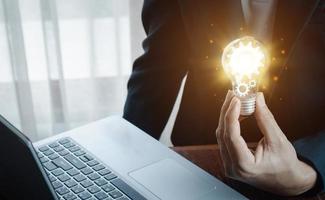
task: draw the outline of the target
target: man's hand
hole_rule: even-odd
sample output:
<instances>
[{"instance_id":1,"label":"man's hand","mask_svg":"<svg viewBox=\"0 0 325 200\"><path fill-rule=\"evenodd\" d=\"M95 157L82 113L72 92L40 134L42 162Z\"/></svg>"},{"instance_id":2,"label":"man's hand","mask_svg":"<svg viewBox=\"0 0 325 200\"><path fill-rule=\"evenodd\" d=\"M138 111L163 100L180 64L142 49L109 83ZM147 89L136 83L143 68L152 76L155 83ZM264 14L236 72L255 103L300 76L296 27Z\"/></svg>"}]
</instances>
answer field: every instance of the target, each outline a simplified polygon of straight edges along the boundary
<instances>
[{"instance_id":1,"label":"man's hand","mask_svg":"<svg viewBox=\"0 0 325 200\"><path fill-rule=\"evenodd\" d=\"M258 144L257 148L254 152L249 149L241 134L239 116L240 118L240 100L232 94L234 93L229 91L221 111L218 130L217 128L217 137L226 174L226 176L249 184L261 189L274 193L287 196L296 195L306 192L314 186L317 175L313 168L298 159L294 148L283 133L277 124L272 114L266 105L263 94L259 93L257 97L255 116L258 126L264 136Z\"/></svg>"}]
</instances>

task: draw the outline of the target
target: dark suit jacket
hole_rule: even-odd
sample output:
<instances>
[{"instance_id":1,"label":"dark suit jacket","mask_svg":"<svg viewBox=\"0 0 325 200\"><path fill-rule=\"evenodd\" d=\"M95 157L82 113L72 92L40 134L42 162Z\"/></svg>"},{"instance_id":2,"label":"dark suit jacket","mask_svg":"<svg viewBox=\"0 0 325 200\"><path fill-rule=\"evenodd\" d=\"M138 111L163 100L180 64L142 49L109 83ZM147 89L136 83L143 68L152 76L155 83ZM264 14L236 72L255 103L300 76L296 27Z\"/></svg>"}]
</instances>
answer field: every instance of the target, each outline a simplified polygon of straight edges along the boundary
<instances>
[{"instance_id":1,"label":"dark suit jacket","mask_svg":"<svg viewBox=\"0 0 325 200\"><path fill-rule=\"evenodd\" d=\"M186 145L216 143L215 130L217 126L220 109L227 91L231 86L224 76L220 61L223 48L232 40L241 36L250 34L244 23L240 0L145 0L142 18L147 37L143 43L145 53L135 61L132 74L128 84L128 95L124 112L125 118L154 137L159 138L171 112L183 78L187 75L187 78L179 112L173 129L172 140L175 145ZM311 138L298 141L295 146L298 153L312 163L319 173L320 177L325 178L325 35L325 4L323 0L278 0L272 43L267 45L271 55L271 64L268 76L263 83L266 88L261 90L266 94L268 104L281 128L291 141L309 136ZM242 134L247 141L257 141L261 136L255 124L254 117L242 121Z\"/></svg>"}]
</instances>

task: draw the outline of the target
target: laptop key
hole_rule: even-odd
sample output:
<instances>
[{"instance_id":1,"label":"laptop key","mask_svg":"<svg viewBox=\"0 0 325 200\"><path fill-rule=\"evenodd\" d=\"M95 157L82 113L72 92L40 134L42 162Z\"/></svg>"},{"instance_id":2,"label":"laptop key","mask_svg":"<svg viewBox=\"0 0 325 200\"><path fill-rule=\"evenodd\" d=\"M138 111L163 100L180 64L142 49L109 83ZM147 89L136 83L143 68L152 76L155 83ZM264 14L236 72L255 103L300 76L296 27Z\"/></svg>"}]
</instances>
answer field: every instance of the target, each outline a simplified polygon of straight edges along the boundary
<instances>
[{"instance_id":1,"label":"laptop key","mask_svg":"<svg viewBox=\"0 0 325 200\"><path fill-rule=\"evenodd\" d=\"M43 163L48 162L50 160L48 159L49 158L44 157L40 158L40 161Z\"/></svg>"},{"instance_id":2,"label":"laptop key","mask_svg":"<svg viewBox=\"0 0 325 200\"><path fill-rule=\"evenodd\" d=\"M80 150L73 153L77 156L85 155L84 154L86 153L82 150Z\"/></svg>"},{"instance_id":3,"label":"laptop key","mask_svg":"<svg viewBox=\"0 0 325 200\"><path fill-rule=\"evenodd\" d=\"M99 164L99 162L95 160L91 160L93 161L90 161L86 164L91 167L92 167Z\"/></svg>"},{"instance_id":4,"label":"laptop key","mask_svg":"<svg viewBox=\"0 0 325 200\"><path fill-rule=\"evenodd\" d=\"M89 186L88 191L93 194L94 194L100 191L100 188L95 185L94 185L90 187Z\"/></svg>"},{"instance_id":5,"label":"laptop key","mask_svg":"<svg viewBox=\"0 0 325 200\"><path fill-rule=\"evenodd\" d=\"M40 152L37 153L37 154L39 158L43 158L45 156Z\"/></svg>"},{"instance_id":6,"label":"laptop key","mask_svg":"<svg viewBox=\"0 0 325 200\"><path fill-rule=\"evenodd\" d=\"M83 187L87 188L95 184L92 184L94 183L88 180L85 180L80 183Z\"/></svg>"},{"instance_id":7,"label":"laptop key","mask_svg":"<svg viewBox=\"0 0 325 200\"><path fill-rule=\"evenodd\" d=\"M133 200L147 200L144 197L135 190L122 180L118 178L111 181L111 183L121 191Z\"/></svg>"},{"instance_id":8,"label":"laptop key","mask_svg":"<svg viewBox=\"0 0 325 200\"><path fill-rule=\"evenodd\" d=\"M96 173L91 173L93 174L89 174L88 177L90 179L94 181L95 180L101 177Z\"/></svg>"},{"instance_id":9,"label":"laptop key","mask_svg":"<svg viewBox=\"0 0 325 200\"><path fill-rule=\"evenodd\" d=\"M108 197L108 195L102 191L100 193L99 191L96 195L95 193L95 196L98 200L102 200Z\"/></svg>"},{"instance_id":10,"label":"laptop key","mask_svg":"<svg viewBox=\"0 0 325 200\"><path fill-rule=\"evenodd\" d=\"M87 154L84 156L90 161L94 159L93 157Z\"/></svg>"},{"instance_id":11,"label":"laptop key","mask_svg":"<svg viewBox=\"0 0 325 200\"><path fill-rule=\"evenodd\" d=\"M84 175L80 174L79 174L75 176L74 175L74 179L79 182L80 182L86 179L86 178Z\"/></svg>"},{"instance_id":12,"label":"laptop key","mask_svg":"<svg viewBox=\"0 0 325 200\"><path fill-rule=\"evenodd\" d=\"M44 147L40 147L38 150L42 152L49 150L50 149L46 146L42 146Z\"/></svg>"},{"instance_id":13,"label":"laptop key","mask_svg":"<svg viewBox=\"0 0 325 200\"><path fill-rule=\"evenodd\" d=\"M63 145L64 144L71 142L69 139L66 138L64 139L59 140L59 143Z\"/></svg>"},{"instance_id":14,"label":"laptop key","mask_svg":"<svg viewBox=\"0 0 325 200\"><path fill-rule=\"evenodd\" d=\"M58 168L57 167L56 165L55 165L51 162L47 162L42 165L48 170L51 171Z\"/></svg>"},{"instance_id":15,"label":"laptop key","mask_svg":"<svg viewBox=\"0 0 325 200\"><path fill-rule=\"evenodd\" d=\"M81 169L86 167L86 164L85 164L78 159L78 158L71 154L69 154L64 157L64 158L68 161L78 169Z\"/></svg>"},{"instance_id":16,"label":"laptop key","mask_svg":"<svg viewBox=\"0 0 325 200\"><path fill-rule=\"evenodd\" d=\"M59 155L55 153L47 157L50 159L53 160L59 157Z\"/></svg>"},{"instance_id":17,"label":"laptop key","mask_svg":"<svg viewBox=\"0 0 325 200\"><path fill-rule=\"evenodd\" d=\"M105 167L104 166L100 164L101 165L98 165L92 168L96 171L99 171L103 169L105 169Z\"/></svg>"},{"instance_id":18,"label":"laptop key","mask_svg":"<svg viewBox=\"0 0 325 200\"><path fill-rule=\"evenodd\" d=\"M84 191L85 189L79 185L76 186L71 189L75 194L77 194Z\"/></svg>"},{"instance_id":19,"label":"laptop key","mask_svg":"<svg viewBox=\"0 0 325 200\"><path fill-rule=\"evenodd\" d=\"M59 158L53 160L52 162L57 166L61 168L66 171L70 169L72 169L71 163L70 165L66 160L62 159L64 158L59 157Z\"/></svg>"},{"instance_id":20,"label":"laptop key","mask_svg":"<svg viewBox=\"0 0 325 200\"><path fill-rule=\"evenodd\" d=\"M69 154L69 151L65 149L62 151L58 152L61 156L65 156L65 155Z\"/></svg>"},{"instance_id":21,"label":"laptop key","mask_svg":"<svg viewBox=\"0 0 325 200\"><path fill-rule=\"evenodd\" d=\"M61 182L57 181L53 182L52 181L53 188L56 189L63 186L63 184Z\"/></svg>"},{"instance_id":22,"label":"laptop key","mask_svg":"<svg viewBox=\"0 0 325 200\"><path fill-rule=\"evenodd\" d=\"M62 182L64 182L70 179L71 179L68 175L64 174L59 176L58 175L58 179Z\"/></svg>"},{"instance_id":23,"label":"laptop key","mask_svg":"<svg viewBox=\"0 0 325 200\"><path fill-rule=\"evenodd\" d=\"M82 156L81 156L78 158L84 162L87 162L88 160L86 157Z\"/></svg>"},{"instance_id":24,"label":"laptop key","mask_svg":"<svg viewBox=\"0 0 325 200\"><path fill-rule=\"evenodd\" d=\"M116 189L110 184L105 184L107 185L103 185L102 188L105 192L110 192Z\"/></svg>"},{"instance_id":25,"label":"laptop key","mask_svg":"<svg viewBox=\"0 0 325 200\"><path fill-rule=\"evenodd\" d=\"M61 146L56 146L58 147L53 148L54 151L59 152L64 150L65 149Z\"/></svg>"},{"instance_id":26,"label":"laptop key","mask_svg":"<svg viewBox=\"0 0 325 200\"><path fill-rule=\"evenodd\" d=\"M75 145L75 144L70 142L70 143L63 144L64 147L66 148L70 148L77 145Z\"/></svg>"},{"instance_id":27,"label":"laptop key","mask_svg":"<svg viewBox=\"0 0 325 200\"><path fill-rule=\"evenodd\" d=\"M66 181L65 184L67 187L71 188L77 185L77 182L71 179L71 180Z\"/></svg>"},{"instance_id":28,"label":"laptop key","mask_svg":"<svg viewBox=\"0 0 325 200\"><path fill-rule=\"evenodd\" d=\"M47 156L48 156L54 153L54 151L50 149L48 150L43 152L44 155Z\"/></svg>"},{"instance_id":29,"label":"laptop key","mask_svg":"<svg viewBox=\"0 0 325 200\"><path fill-rule=\"evenodd\" d=\"M90 168L88 167L81 170L81 172L85 175L87 175L93 172L94 171Z\"/></svg>"},{"instance_id":30,"label":"laptop key","mask_svg":"<svg viewBox=\"0 0 325 200\"><path fill-rule=\"evenodd\" d=\"M70 153L71 152L75 152L80 150L81 148L79 146L76 146L69 148Z\"/></svg>"},{"instance_id":31,"label":"laptop key","mask_svg":"<svg viewBox=\"0 0 325 200\"><path fill-rule=\"evenodd\" d=\"M54 148L59 146L60 145L56 142L52 142L54 143L49 144L49 147Z\"/></svg>"},{"instance_id":32,"label":"laptop key","mask_svg":"<svg viewBox=\"0 0 325 200\"><path fill-rule=\"evenodd\" d=\"M73 168L74 169L71 169L68 171L67 172L70 176L74 176L80 173L77 169Z\"/></svg>"},{"instance_id":33,"label":"laptop key","mask_svg":"<svg viewBox=\"0 0 325 200\"><path fill-rule=\"evenodd\" d=\"M105 179L101 178L99 180L98 178L95 182L96 185L100 186L104 185L108 183Z\"/></svg>"},{"instance_id":34,"label":"laptop key","mask_svg":"<svg viewBox=\"0 0 325 200\"><path fill-rule=\"evenodd\" d=\"M85 162L87 162L93 160L93 157L92 157L87 154L86 154L82 156L80 156L80 159Z\"/></svg>"},{"instance_id":35,"label":"laptop key","mask_svg":"<svg viewBox=\"0 0 325 200\"><path fill-rule=\"evenodd\" d=\"M103 176L108 174L112 172L111 171L107 169L104 169L98 172L98 173Z\"/></svg>"},{"instance_id":36,"label":"laptop key","mask_svg":"<svg viewBox=\"0 0 325 200\"><path fill-rule=\"evenodd\" d=\"M59 188L55 191L61 195L63 195L69 192L69 189L68 189L64 186Z\"/></svg>"},{"instance_id":37,"label":"laptop key","mask_svg":"<svg viewBox=\"0 0 325 200\"><path fill-rule=\"evenodd\" d=\"M120 191L116 190L109 193L109 194L112 198L116 199L123 196L123 195Z\"/></svg>"},{"instance_id":38,"label":"laptop key","mask_svg":"<svg viewBox=\"0 0 325 200\"><path fill-rule=\"evenodd\" d=\"M56 179L53 175L49 175L48 177L51 182L57 181L56 180Z\"/></svg>"},{"instance_id":39,"label":"laptop key","mask_svg":"<svg viewBox=\"0 0 325 200\"><path fill-rule=\"evenodd\" d=\"M64 173L65 172L61 169L59 168L57 169L56 169L53 171L52 172L53 175L58 176Z\"/></svg>"},{"instance_id":40,"label":"laptop key","mask_svg":"<svg viewBox=\"0 0 325 200\"><path fill-rule=\"evenodd\" d=\"M112 173L109 174L104 176L105 179L109 181L114 179L118 177L114 174Z\"/></svg>"},{"instance_id":41,"label":"laptop key","mask_svg":"<svg viewBox=\"0 0 325 200\"><path fill-rule=\"evenodd\" d=\"M88 199L92 196L91 195L89 192L85 191L83 193L82 191L79 195L78 193L79 198L83 200Z\"/></svg>"},{"instance_id":42,"label":"laptop key","mask_svg":"<svg viewBox=\"0 0 325 200\"><path fill-rule=\"evenodd\" d=\"M63 195L63 198L66 200L73 200L77 199L77 196L70 192L70 193Z\"/></svg>"}]
</instances>

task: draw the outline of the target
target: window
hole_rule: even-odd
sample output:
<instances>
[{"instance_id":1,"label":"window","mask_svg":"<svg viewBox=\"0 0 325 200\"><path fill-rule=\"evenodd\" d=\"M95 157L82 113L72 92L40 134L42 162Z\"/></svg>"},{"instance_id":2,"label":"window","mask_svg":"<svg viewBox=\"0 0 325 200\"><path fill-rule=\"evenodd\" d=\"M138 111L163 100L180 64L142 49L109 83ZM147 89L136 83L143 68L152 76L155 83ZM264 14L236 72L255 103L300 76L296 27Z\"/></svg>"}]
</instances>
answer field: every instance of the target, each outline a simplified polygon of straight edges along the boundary
<instances>
[{"instance_id":1,"label":"window","mask_svg":"<svg viewBox=\"0 0 325 200\"><path fill-rule=\"evenodd\" d=\"M4 0L0 0L0 113L18 127L34 141L113 114L122 114L123 107L126 95L126 85L134 59L142 53L141 43L145 36L141 22L141 14L142 0Z\"/></svg>"}]
</instances>

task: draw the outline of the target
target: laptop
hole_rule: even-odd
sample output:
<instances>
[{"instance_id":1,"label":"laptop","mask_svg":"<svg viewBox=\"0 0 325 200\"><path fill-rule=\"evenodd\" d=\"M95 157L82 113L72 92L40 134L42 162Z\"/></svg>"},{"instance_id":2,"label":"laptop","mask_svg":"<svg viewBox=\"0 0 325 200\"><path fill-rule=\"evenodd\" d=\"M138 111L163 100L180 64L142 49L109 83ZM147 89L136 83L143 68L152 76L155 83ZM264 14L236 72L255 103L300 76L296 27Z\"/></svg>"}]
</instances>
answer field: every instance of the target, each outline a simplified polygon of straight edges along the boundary
<instances>
[{"instance_id":1,"label":"laptop","mask_svg":"<svg viewBox=\"0 0 325 200\"><path fill-rule=\"evenodd\" d=\"M94 122L82 127L33 143L4 118L0 115L0 199L9 200L113 200L202 200L234 199L238 200L246 198L192 163L163 145L147 134L122 118L117 116L110 117Z\"/></svg>"}]
</instances>

